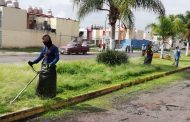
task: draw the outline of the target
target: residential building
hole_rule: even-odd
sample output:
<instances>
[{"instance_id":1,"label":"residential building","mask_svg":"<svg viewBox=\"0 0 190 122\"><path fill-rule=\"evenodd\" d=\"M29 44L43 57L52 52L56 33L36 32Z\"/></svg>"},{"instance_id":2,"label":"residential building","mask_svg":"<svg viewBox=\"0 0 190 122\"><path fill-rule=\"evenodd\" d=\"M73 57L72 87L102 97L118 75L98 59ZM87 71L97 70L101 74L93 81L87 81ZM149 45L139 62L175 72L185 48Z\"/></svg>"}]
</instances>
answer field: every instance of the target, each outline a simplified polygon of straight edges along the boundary
<instances>
[{"instance_id":1,"label":"residential building","mask_svg":"<svg viewBox=\"0 0 190 122\"><path fill-rule=\"evenodd\" d=\"M121 28L116 28L115 35L114 47L119 49L120 48L125 48L128 43L125 42L127 41L136 40L141 41L141 39L143 44L144 42L144 40L149 41L151 40L150 34L148 33L143 32L145 31L134 29L131 30L127 29L127 30L123 27L119 27ZM84 29L79 29L84 32L85 32L87 36L86 37L88 41L89 39L89 43L92 43L97 45L105 43L106 44L110 46L111 46L110 39L111 41L111 28L106 28L106 29L100 26L95 26L91 25L93 26L87 28L86 30Z\"/></svg>"},{"instance_id":2,"label":"residential building","mask_svg":"<svg viewBox=\"0 0 190 122\"><path fill-rule=\"evenodd\" d=\"M11 48L15 47L19 48L32 47L36 47L43 46L42 43L42 37L45 33L50 35L52 39L54 44L58 46L63 45L67 43L78 36L79 30L79 21L69 19L54 17L50 9L49 11L48 9L47 14L44 14L42 9L40 8L35 8L29 7L28 10L24 10L14 6L4 4L6 5L0 5L0 48ZM1 4L1 0L0 3Z\"/></svg>"}]
</instances>

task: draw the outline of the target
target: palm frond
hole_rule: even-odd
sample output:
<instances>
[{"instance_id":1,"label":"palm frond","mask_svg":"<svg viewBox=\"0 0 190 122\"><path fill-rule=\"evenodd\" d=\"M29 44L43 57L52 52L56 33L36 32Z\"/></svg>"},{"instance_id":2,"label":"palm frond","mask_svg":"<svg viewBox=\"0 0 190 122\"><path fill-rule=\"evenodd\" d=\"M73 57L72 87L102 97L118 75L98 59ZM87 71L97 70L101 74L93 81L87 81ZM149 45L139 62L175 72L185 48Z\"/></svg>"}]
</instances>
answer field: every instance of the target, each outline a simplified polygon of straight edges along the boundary
<instances>
[{"instance_id":1,"label":"palm frond","mask_svg":"<svg viewBox=\"0 0 190 122\"><path fill-rule=\"evenodd\" d=\"M103 11L103 4L107 1L103 0L73 0L74 5L76 5L80 8L79 9L77 13L78 13L78 18L81 19L83 18L90 13L95 12L96 12L102 9Z\"/></svg>"},{"instance_id":2,"label":"palm frond","mask_svg":"<svg viewBox=\"0 0 190 122\"><path fill-rule=\"evenodd\" d=\"M152 24L148 24L145 28L145 30L149 29L153 29L152 30L157 27L156 23L150 23Z\"/></svg>"},{"instance_id":3,"label":"palm frond","mask_svg":"<svg viewBox=\"0 0 190 122\"><path fill-rule=\"evenodd\" d=\"M130 29L132 29L134 26L134 22L135 18L133 12L129 9L125 11L121 14L121 19L125 26L126 26Z\"/></svg>"},{"instance_id":4,"label":"palm frond","mask_svg":"<svg viewBox=\"0 0 190 122\"><path fill-rule=\"evenodd\" d=\"M146 10L154 11L156 13L160 14L162 16L166 15L165 14L165 10L164 6L160 0L133 0L135 1L132 5L132 7L136 9L137 8L142 8Z\"/></svg>"}]
</instances>

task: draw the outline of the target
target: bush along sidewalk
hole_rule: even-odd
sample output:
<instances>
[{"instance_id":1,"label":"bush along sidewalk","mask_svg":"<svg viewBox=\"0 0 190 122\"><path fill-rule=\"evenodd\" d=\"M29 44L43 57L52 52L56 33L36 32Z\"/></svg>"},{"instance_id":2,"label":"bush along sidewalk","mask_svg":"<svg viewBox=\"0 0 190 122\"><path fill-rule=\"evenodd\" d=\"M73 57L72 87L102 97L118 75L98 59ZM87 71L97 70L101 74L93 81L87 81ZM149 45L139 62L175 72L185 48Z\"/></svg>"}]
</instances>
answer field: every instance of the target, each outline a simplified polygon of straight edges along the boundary
<instances>
[{"instance_id":1,"label":"bush along sidewalk","mask_svg":"<svg viewBox=\"0 0 190 122\"><path fill-rule=\"evenodd\" d=\"M123 52L108 50L104 52L103 52L99 54L98 54L97 58L97 62L105 64L110 66L119 65L123 64L128 63L128 57L127 53Z\"/></svg>"}]
</instances>

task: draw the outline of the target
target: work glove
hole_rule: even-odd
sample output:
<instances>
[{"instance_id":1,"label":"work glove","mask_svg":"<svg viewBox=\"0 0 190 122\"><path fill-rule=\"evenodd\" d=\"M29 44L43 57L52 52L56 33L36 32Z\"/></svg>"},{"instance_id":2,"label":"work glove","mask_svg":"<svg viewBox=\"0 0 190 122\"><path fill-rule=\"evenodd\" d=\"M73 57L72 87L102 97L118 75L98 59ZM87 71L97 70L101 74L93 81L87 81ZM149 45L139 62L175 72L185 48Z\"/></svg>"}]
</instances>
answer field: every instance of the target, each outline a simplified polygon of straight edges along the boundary
<instances>
[{"instance_id":1,"label":"work glove","mask_svg":"<svg viewBox=\"0 0 190 122\"><path fill-rule=\"evenodd\" d=\"M28 64L32 67L34 63L32 61L28 61Z\"/></svg>"}]
</instances>

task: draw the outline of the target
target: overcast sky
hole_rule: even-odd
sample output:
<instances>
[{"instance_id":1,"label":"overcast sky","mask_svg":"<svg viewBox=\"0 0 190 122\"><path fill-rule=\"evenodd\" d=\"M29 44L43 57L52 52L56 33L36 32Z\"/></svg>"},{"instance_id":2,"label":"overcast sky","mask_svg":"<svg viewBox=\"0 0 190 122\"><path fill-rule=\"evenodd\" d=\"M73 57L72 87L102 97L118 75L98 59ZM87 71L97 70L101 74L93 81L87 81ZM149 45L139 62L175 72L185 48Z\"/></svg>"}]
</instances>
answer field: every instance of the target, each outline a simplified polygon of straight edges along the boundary
<instances>
[{"instance_id":1,"label":"overcast sky","mask_svg":"<svg viewBox=\"0 0 190 122\"><path fill-rule=\"evenodd\" d=\"M18 0L21 8L26 9L30 6L35 7L39 7L43 8L44 12L48 11L46 10L48 9L52 9L54 17L70 18L73 19L77 19L76 13L73 9L73 6L71 0ZM160 0L162 1L164 5L166 10L166 14L175 14L184 13L188 10L190 10L190 0ZM147 12L140 10L136 10L138 11L134 11L135 15L135 28L139 29L144 30L144 29L146 25L156 21L156 17L158 16L151 12ZM100 13L96 13L88 15L85 19L81 20L81 27L85 27L89 26L93 24L95 25L99 25L103 26L105 25L106 15L108 13L104 12L98 12Z\"/></svg>"}]
</instances>

